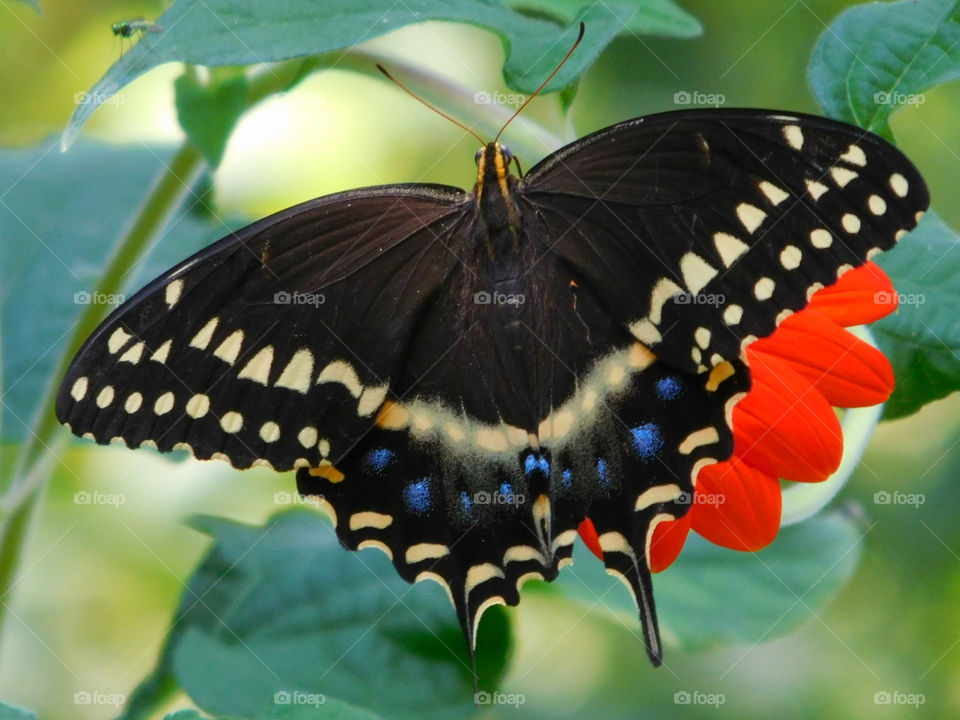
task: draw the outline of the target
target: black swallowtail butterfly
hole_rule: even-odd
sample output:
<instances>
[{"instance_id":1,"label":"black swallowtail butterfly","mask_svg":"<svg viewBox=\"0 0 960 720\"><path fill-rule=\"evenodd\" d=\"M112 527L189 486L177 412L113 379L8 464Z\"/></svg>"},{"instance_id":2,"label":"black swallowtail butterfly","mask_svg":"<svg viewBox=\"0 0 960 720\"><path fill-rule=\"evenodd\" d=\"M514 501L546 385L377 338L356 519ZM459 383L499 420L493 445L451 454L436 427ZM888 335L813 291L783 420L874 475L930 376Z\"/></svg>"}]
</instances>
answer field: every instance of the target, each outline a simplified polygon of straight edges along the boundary
<instances>
[{"instance_id":1,"label":"black swallowtail butterfly","mask_svg":"<svg viewBox=\"0 0 960 720\"><path fill-rule=\"evenodd\" d=\"M649 656L658 665L662 656L649 572L650 540L657 523L684 515L699 469L732 454L731 410L751 385L743 350L846 271L892 245L916 224L930 197L914 165L885 140L855 127L806 114L720 109L672 112L631 119L586 136L548 156L521 178L510 175L511 152L495 140L479 150L473 191L423 183L373 187L318 198L270 216L222 239L171 269L122 305L87 339L65 376L57 401L57 417L79 436L168 451L187 447L197 458L223 458L238 468L296 469L299 492L321 497L346 548L380 547L407 581L436 580L449 594L472 652L479 616L494 603L516 605L524 580L552 580L570 557L580 521L592 518L609 572L621 576L637 601ZM719 299L714 305L691 301L703 293Z\"/></svg>"}]
</instances>

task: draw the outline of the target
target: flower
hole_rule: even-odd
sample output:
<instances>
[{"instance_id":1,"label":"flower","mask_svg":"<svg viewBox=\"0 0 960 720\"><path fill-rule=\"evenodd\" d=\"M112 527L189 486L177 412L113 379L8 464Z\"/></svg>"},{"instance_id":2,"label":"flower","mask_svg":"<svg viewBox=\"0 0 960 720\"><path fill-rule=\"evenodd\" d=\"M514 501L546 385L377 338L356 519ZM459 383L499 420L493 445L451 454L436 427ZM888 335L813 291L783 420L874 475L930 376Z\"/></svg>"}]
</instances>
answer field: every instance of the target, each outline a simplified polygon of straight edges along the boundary
<instances>
[{"instance_id":1,"label":"flower","mask_svg":"<svg viewBox=\"0 0 960 720\"><path fill-rule=\"evenodd\" d=\"M651 569L657 573L667 568L678 556L691 529L717 545L744 551L757 551L771 542L779 529L781 513L780 478L800 482L819 482L828 478L840 464L843 446L841 427L833 407L864 407L884 402L893 391L894 377L890 363L880 351L846 331L844 327L872 322L896 310L896 296L890 279L872 261L843 275L834 285L817 291L806 308L786 318L772 335L751 344L746 351L753 387L733 411L734 453L729 459L702 469L698 475L694 501L684 517L657 525L651 543ZM593 524L587 517L580 526L580 534L587 546L603 559Z\"/></svg>"}]
</instances>

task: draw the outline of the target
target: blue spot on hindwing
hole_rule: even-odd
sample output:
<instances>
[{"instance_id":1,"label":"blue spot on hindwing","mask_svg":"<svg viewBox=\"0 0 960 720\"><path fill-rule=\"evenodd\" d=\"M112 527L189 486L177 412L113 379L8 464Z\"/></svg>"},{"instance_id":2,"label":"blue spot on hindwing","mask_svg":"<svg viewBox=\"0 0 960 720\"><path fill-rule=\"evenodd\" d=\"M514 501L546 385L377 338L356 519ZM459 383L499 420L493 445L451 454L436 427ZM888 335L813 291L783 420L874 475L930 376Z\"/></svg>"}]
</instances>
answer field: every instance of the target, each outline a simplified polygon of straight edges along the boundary
<instances>
[{"instance_id":1,"label":"blue spot on hindwing","mask_svg":"<svg viewBox=\"0 0 960 720\"><path fill-rule=\"evenodd\" d=\"M652 422L647 422L631 429L631 441L640 458L646 460L652 458L664 445L664 441L658 425Z\"/></svg>"},{"instance_id":2,"label":"blue spot on hindwing","mask_svg":"<svg viewBox=\"0 0 960 720\"><path fill-rule=\"evenodd\" d=\"M418 515L423 515L430 511L432 507L432 491L429 478L424 478L409 483L403 490L403 500L409 512Z\"/></svg>"},{"instance_id":3,"label":"blue spot on hindwing","mask_svg":"<svg viewBox=\"0 0 960 720\"><path fill-rule=\"evenodd\" d=\"M608 473L608 469L606 460L600 457L597 461L597 471L600 481L601 486L606 487L610 487L610 479Z\"/></svg>"},{"instance_id":4,"label":"blue spot on hindwing","mask_svg":"<svg viewBox=\"0 0 960 720\"><path fill-rule=\"evenodd\" d=\"M460 496L463 512L466 517L473 517L473 502L469 495L466 491L462 491Z\"/></svg>"},{"instance_id":5,"label":"blue spot on hindwing","mask_svg":"<svg viewBox=\"0 0 960 720\"><path fill-rule=\"evenodd\" d=\"M545 455L538 455L534 453L529 453L524 460L524 470L525 474L529 475L536 471L539 471L549 478L550 474L550 463Z\"/></svg>"},{"instance_id":6,"label":"blue spot on hindwing","mask_svg":"<svg viewBox=\"0 0 960 720\"><path fill-rule=\"evenodd\" d=\"M669 375L661 378L655 383L655 392L658 398L662 401L674 400L684 392L684 385L681 379L675 376Z\"/></svg>"},{"instance_id":7,"label":"blue spot on hindwing","mask_svg":"<svg viewBox=\"0 0 960 720\"><path fill-rule=\"evenodd\" d=\"M365 465L371 470L375 472L380 473L394 460L395 456L394 452L386 448L376 448L368 452L365 459Z\"/></svg>"},{"instance_id":8,"label":"blue spot on hindwing","mask_svg":"<svg viewBox=\"0 0 960 720\"><path fill-rule=\"evenodd\" d=\"M567 488L571 487L572 483L572 472L569 468L563 470L562 475L562 482L563 486Z\"/></svg>"}]
</instances>

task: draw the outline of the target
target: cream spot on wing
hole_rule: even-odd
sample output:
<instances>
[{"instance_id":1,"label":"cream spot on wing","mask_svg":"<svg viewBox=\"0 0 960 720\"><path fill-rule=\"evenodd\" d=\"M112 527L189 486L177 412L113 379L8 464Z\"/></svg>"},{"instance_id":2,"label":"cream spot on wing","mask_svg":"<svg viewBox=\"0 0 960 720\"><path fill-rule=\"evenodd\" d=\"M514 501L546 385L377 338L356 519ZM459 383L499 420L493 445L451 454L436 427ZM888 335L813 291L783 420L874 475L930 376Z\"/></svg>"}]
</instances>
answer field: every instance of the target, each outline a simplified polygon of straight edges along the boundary
<instances>
[{"instance_id":1,"label":"cream spot on wing","mask_svg":"<svg viewBox=\"0 0 960 720\"><path fill-rule=\"evenodd\" d=\"M805 182L808 193L814 201L818 200L823 194L827 192L829 187L817 181L806 178Z\"/></svg>"},{"instance_id":2,"label":"cream spot on wing","mask_svg":"<svg viewBox=\"0 0 960 720\"><path fill-rule=\"evenodd\" d=\"M175 402L175 395L171 392L167 392L158 397L154 405L154 412L158 415L163 415L169 412L173 409Z\"/></svg>"},{"instance_id":3,"label":"cream spot on wing","mask_svg":"<svg viewBox=\"0 0 960 720\"><path fill-rule=\"evenodd\" d=\"M233 434L234 433L239 432L243 425L243 417L239 412L231 411L226 413L221 417L220 422L221 427L225 432Z\"/></svg>"},{"instance_id":4,"label":"cream spot on wing","mask_svg":"<svg viewBox=\"0 0 960 720\"><path fill-rule=\"evenodd\" d=\"M204 350L208 347L219 321L219 317L213 317L207 322L201 330L197 332L191 340L188 346Z\"/></svg>"},{"instance_id":5,"label":"cream spot on wing","mask_svg":"<svg viewBox=\"0 0 960 720\"><path fill-rule=\"evenodd\" d=\"M736 207L736 213L744 227L749 233L753 233L761 224L767 216L766 213L753 205L746 203L742 203Z\"/></svg>"},{"instance_id":6,"label":"cream spot on wing","mask_svg":"<svg viewBox=\"0 0 960 720\"><path fill-rule=\"evenodd\" d=\"M208 413L210 406L210 401L208 396L204 394L194 394L188 401L185 407L185 411L190 418L198 419L203 417Z\"/></svg>"},{"instance_id":7,"label":"cream spot on wing","mask_svg":"<svg viewBox=\"0 0 960 720\"><path fill-rule=\"evenodd\" d=\"M168 339L151 355L150 360L161 363L161 364L167 361L172 344L172 339Z\"/></svg>"},{"instance_id":8,"label":"cream spot on wing","mask_svg":"<svg viewBox=\"0 0 960 720\"><path fill-rule=\"evenodd\" d=\"M777 206L789 197L789 193L771 182L764 180L759 183L759 190L765 195L772 205Z\"/></svg>"},{"instance_id":9,"label":"cream spot on wing","mask_svg":"<svg viewBox=\"0 0 960 720\"><path fill-rule=\"evenodd\" d=\"M701 348L706 349L708 346L711 338L711 334L710 330L704 327L698 327L694 333L695 341Z\"/></svg>"},{"instance_id":10,"label":"cream spot on wing","mask_svg":"<svg viewBox=\"0 0 960 720\"><path fill-rule=\"evenodd\" d=\"M114 330L114 331L108 340L108 349L111 354L114 354L133 336L119 327Z\"/></svg>"},{"instance_id":11,"label":"cream spot on wing","mask_svg":"<svg viewBox=\"0 0 960 720\"><path fill-rule=\"evenodd\" d=\"M509 446L508 440L506 434L501 431L490 428L482 428L475 433L475 444L481 448L495 452L501 452L507 450Z\"/></svg>"},{"instance_id":12,"label":"cream spot on wing","mask_svg":"<svg viewBox=\"0 0 960 720\"><path fill-rule=\"evenodd\" d=\"M823 289L824 285L818 282L815 282L809 286L806 292L808 302L819 290Z\"/></svg>"},{"instance_id":13,"label":"cream spot on wing","mask_svg":"<svg viewBox=\"0 0 960 720\"><path fill-rule=\"evenodd\" d=\"M97 406L102 409L108 407L113 401L115 395L114 388L109 385L102 388L96 399Z\"/></svg>"},{"instance_id":14,"label":"cream spot on wing","mask_svg":"<svg viewBox=\"0 0 960 720\"><path fill-rule=\"evenodd\" d=\"M867 164L867 158L862 148L855 144L851 144L845 153L839 157L840 159L854 165L862 167Z\"/></svg>"},{"instance_id":15,"label":"cream spot on wing","mask_svg":"<svg viewBox=\"0 0 960 720\"><path fill-rule=\"evenodd\" d=\"M280 427L276 422L268 421L262 425L259 431L259 434L262 440L267 443L272 443L277 441L280 437Z\"/></svg>"},{"instance_id":16,"label":"cream spot on wing","mask_svg":"<svg viewBox=\"0 0 960 720\"><path fill-rule=\"evenodd\" d=\"M227 337L214 351L214 356L226 362L231 365L235 363L241 350L244 337L243 330L236 330Z\"/></svg>"},{"instance_id":17,"label":"cream spot on wing","mask_svg":"<svg viewBox=\"0 0 960 720\"><path fill-rule=\"evenodd\" d=\"M718 270L705 261L702 257L692 252L688 252L680 259L680 269L683 277L684 283L690 293L696 295L705 286L718 274Z\"/></svg>"},{"instance_id":18,"label":"cream spot on wing","mask_svg":"<svg viewBox=\"0 0 960 720\"><path fill-rule=\"evenodd\" d=\"M75 401L81 401L86 395L89 385L89 378L85 376L77 379L72 386L70 393Z\"/></svg>"},{"instance_id":19,"label":"cream spot on wing","mask_svg":"<svg viewBox=\"0 0 960 720\"><path fill-rule=\"evenodd\" d=\"M659 324L662 316L662 309L665 303L678 293L682 292L682 288L668 278L660 278L651 292L650 307L648 314L649 320L655 324Z\"/></svg>"},{"instance_id":20,"label":"cream spot on wing","mask_svg":"<svg viewBox=\"0 0 960 720\"><path fill-rule=\"evenodd\" d=\"M678 448L681 455L688 455L698 448L707 445L718 443L720 439L717 429L713 426L709 426L698 430L688 435L680 444Z\"/></svg>"},{"instance_id":21,"label":"cream spot on wing","mask_svg":"<svg viewBox=\"0 0 960 720\"><path fill-rule=\"evenodd\" d=\"M800 127L796 125L787 125L783 127L783 134L786 141L793 149L798 151L802 150L804 140L802 131Z\"/></svg>"},{"instance_id":22,"label":"cream spot on wing","mask_svg":"<svg viewBox=\"0 0 960 720\"><path fill-rule=\"evenodd\" d=\"M830 169L830 174L836 184L841 188L843 188L853 180L858 177L858 173L843 167L835 166Z\"/></svg>"},{"instance_id":23,"label":"cream spot on wing","mask_svg":"<svg viewBox=\"0 0 960 720\"><path fill-rule=\"evenodd\" d=\"M316 428L311 426L304 426L299 432L297 438L302 446L309 449L314 447L317 443L318 439L318 432Z\"/></svg>"},{"instance_id":24,"label":"cream spot on wing","mask_svg":"<svg viewBox=\"0 0 960 720\"><path fill-rule=\"evenodd\" d=\"M740 305L734 304L730 304L724 309L723 316L724 322L728 325L738 325L742 318L744 311Z\"/></svg>"},{"instance_id":25,"label":"cream spot on wing","mask_svg":"<svg viewBox=\"0 0 960 720\"><path fill-rule=\"evenodd\" d=\"M314 357L311 351L304 347L296 351L274 384L277 387L282 387L306 394L309 390L312 378L314 365Z\"/></svg>"},{"instance_id":26,"label":"cream spot on wing","mask_svg":"<svg viewBox=\"0 0 960 720\"><path fill-rule=\"evenodd\" d=\"M833 240L833 236L828 230L821 228L813 230L810 234L810 241L814 248L821 249L826 249L832 246Z\"/></svg>"},{"instance_id":27,"label":"cream spot on wing","mask_svg":"<svg viewBox=\"0 0 960 720\"><path fill-rule=\"evenodd\" d=\"M682 493L681 488L676 484L670 484L660 485L649 488L640 494L637 498L634 510L638 512L656 504L675 501Z\"/></svg>"},{"instance_id":28,"label":"cream spot on wing","mask_svg":"<svg viewBox=\"0 0 960 720\"><path fill-rule=\"evenodd\" d=\"M754 290L754 295L756 299L761 301L770 299L772 296L775 289L775 284L774 280L768 277L762 277L755 283Z\"/></svg>"},{"instance_id":29,"label":"cream spot on wing","mask_svg":"<svg viewBox=\"0 0 960 720\"><path fill-rule=\"evenodd\" d=\"M781 265L788 270L795 270L800 266L802 259L802 253L800 249L792 245L787 245L781 252L779 257Z\"/></svg>"},{"instance_id":30,"label":"cream spot on wing","mask_svg":"<svg viewBox=\"0 0 960 720\"><path fill-rule=\"evenodd\" d=\"M181 296L184 284L183 279L177 279L168 284L165 290L165 301L168 307L171 308L177 303Z\"/></svg>"},{"instance_id":31,"label":"cream spot on wing","mask_svg":"<svg viewBox=\"0 0 960 720\"><path fill-rule=\"evenodd\" d=\"M861 225L861 221L859 217L851 213L845 213L841 219L841 223L845 231L852 234L859 232Z\"/></svg>"},{"instance_id":32,"label":"cream spot on wing","mask_svg":"<svg viewBox=\"0 0 960 720\"><path fill-rule=\"evenodd\" d=\"M321 372L317 380L317 384L328 383L339 383L345 386L348 390L356 399L360 397L363 387L355 370L351 364L342 360L335 360L328 364Z\"/></svg>"},{"instance_id":33,"label":"cream spot on wing","mask_svg":"<svg viewBox=\"0 0 960 720\"><path fill-rule=\"evenodd\" d=\"M436 543L418 543L407 548L404 557L407 564L414 564L427 560L438 559L446 556L450 554L449 548L445 545Z\"/></svg>"},{"instance_id":34,"label":"cream spot on wing","mask_svg":"<svg viewBox=\"0 0 960 720\"><path fill-rule=\"evenodd\" d=\"M467 595L475 588L481 584L495 578L503 578L504 574L502 570L491 563L484 563L470 567L466 574L465 591Z\"/></svg>"},{"instance_id":35,"label":"cream spot on wing","mask_svg":"<svg viewBox=\"0 0 960 720\"><path fill-rule=\"evenodd\" d=\"M888 180L891 188L896 195L901 198L906 197L909 190L909 184L906 178L901 173L893 173Z\"/></svg>"},{"instance_id":36,"label":"cream spot on wing","mask_svg":"<svg viewBox=\"0 0 960 720\"><path fill-rule=\"evenodd\" d=\"M388 390L388 385L384 385L376 387L365 387L361 394L357 406L357 414L362 417L370 415L376 411L383 403L386 397Z\"/></svg>"},{"instance_id":37,"label":"cream spot on wing","mask_svg":"<svg viewBox=\"0 0 960 720\"><path fill-rule=\"evenodd\" d=\"M713 241L719 255L725 267L731 267L737 259L749 250L749 246L739 239L732 235L722 232L716 232L713 236Z\"/></svg>"},{"instance_id":38,"label":"cream spot on wing","mask_svg":"<svg viewBox=\"0 0 960 720\"><path fill-rule=\"evenodd\" d=\"M133 345L120 356L119 362L127 362L133 364L137 364L141 359L145 345L141 340Z\"/></svg>"},{"instance_id":39,"label":"cream spot on wing","mask_svg":"<svg viewBox=\"0 0 960 720\"><path fill-rule=\"evenodd\" d=\"M139 410L142 404L143 398L142 394L138 392L132 392L127 398L124 405L125 411L130 414L134 413Z\"/></svg>"},{"instance_id":40,"label":"cream spot on wing","mask_svg":"<svg viewBox=\"0 0 960 720\"><path fill-rule=\"evenodd\" d=\"M628 327L635 338L648 345L654 345L660 342L662 337L658 329L653 323L646 319L642 319L633 323Z\"/></svg>"},{"instance_id":41,"label":"cream spot on wing","mask_svg":"<svg viewBox=\"0 0 960 720\"><path fill-rule=\"evenodd\" d=\"M274 351L272 346L268 345L263 348L254 355L241 370L238 375L238 379L247 379L266 386L269 380L269 375L273 361Z\"/></svg>"},{"instance_id":42,"label":"cream spot on wing","mask_svg":"<svg viewBox=\"0 0 960 720\"><path fill-rule=\"evenodd\" d=\"M874 194L868 198L868 208L874 215L881 216L886 212L887 206L885 200L878 195Z\"/></svg>"},{"instance_id":43,"label":"cream spot on wing","mask_svg":"<svg viewBox=\"0 0 960 720\"><path fill-rule=\"evenodd\" d=\"M390 515L371 511L363 511L351 515L349 521L349 528L354 531L365 528L384 529L392 524L394 518Z\"/></svg>"},{"instance_id":44,"label":"cream spot on wing","mask_svg":"<svg viewBox=\"0 0 960 720\"><path fill-rule=\"evenodd\" d=\"M322 457L326 457L329 455L331 447L328 439L322 437L317 444L318 449Z\"/></svg>"}]
</instances>

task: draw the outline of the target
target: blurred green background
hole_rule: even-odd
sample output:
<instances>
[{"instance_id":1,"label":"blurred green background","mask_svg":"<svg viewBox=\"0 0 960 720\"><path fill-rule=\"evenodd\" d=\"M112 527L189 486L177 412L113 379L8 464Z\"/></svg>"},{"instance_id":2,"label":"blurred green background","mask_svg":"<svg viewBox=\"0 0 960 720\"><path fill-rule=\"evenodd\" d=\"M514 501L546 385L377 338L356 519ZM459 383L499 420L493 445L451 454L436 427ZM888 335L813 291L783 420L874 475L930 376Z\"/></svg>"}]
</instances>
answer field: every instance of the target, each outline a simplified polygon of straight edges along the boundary
<instances>
[{"instance_id":1,"label":"blurred green background","mask_svg":"<svg viewBox=\"0 0 960 720\"><path fill-rule=\"evenodd\" d=\"M668 665L654 672L633 633L545 596L529 594L516 613L518 630L516 657L502 690L526 695L523 707L490 707L488 717L763 717L960 717L960 499L959 400L950 397L907 419L882 425L854 478L837 501L861 520L863 560L853 579L826 609L815 609L802 629L778 640L693 654L668 646ZM259 524L277 509L274 493L293 490L293 478L259 470L237 474L219 463L173 462L155 455L75 442L66 452L38 514L16 586L1 602L9 614L0 648L0 699L54 718L100 718L114 715L112 707L74 704L74 692L94 689L127 695L154 664L183 583L207 547L207 538L181 524L185 515L201 511ZM284 97L268 101L242 117L214 179L218 214L253 218L320 194L370 184L411 180L472 185L476 141L380 81L332 70L315 75ZM528 115L560 135L578 135L628 117L675 108L675 92L721 94L725 104L817 112L804 75L815 40L839 11L853 4L835 0L718 2L683 0L680 4L703 22L705 35L692 41L620 36L584 77L567 125L553 97L537 98ZM116 20L160 15L163 3L42 2L40 16L21 3L0 2L0 146L21 148L59 134L74 108L74 94L88 89L122 53L121 42L109 32ZM923 105L898 112L892 123L898 142L929 180L935 209L955 228L960 228L960 204L954 200L960 148L960 88L954 82L926 94ZM497 37L476 28L432 23L406 28L372 42L380 51L432 69L476 90L502 90L502 52ZM175 143L183 139L174 114L172 83L181 68L164 66L124 89L124 103L99 108L84 134L117 144ZM877 505L872 498L877 490L923 493L922 505ZM82 491L120 494L123 504L78 507L73 496ZM877 692L923 693L923 706L874 704ZM675 692L722 693L722 706L677 704Z\"/></svg>"}]
</instances>

